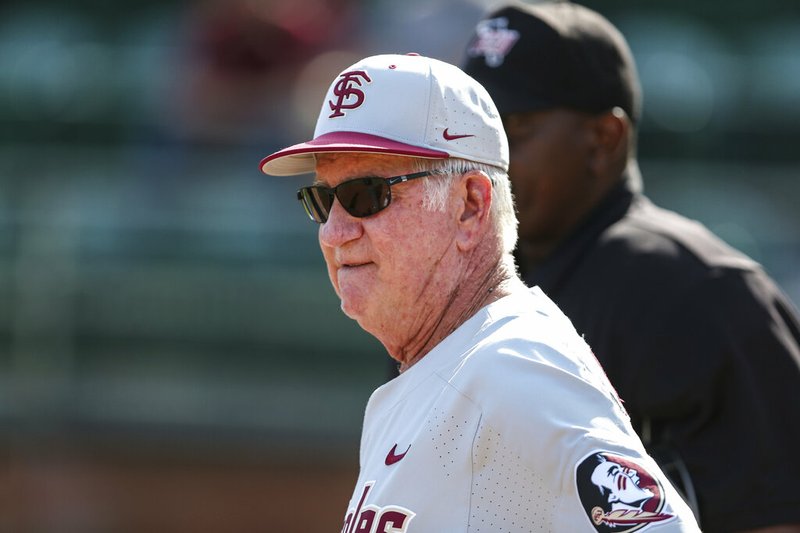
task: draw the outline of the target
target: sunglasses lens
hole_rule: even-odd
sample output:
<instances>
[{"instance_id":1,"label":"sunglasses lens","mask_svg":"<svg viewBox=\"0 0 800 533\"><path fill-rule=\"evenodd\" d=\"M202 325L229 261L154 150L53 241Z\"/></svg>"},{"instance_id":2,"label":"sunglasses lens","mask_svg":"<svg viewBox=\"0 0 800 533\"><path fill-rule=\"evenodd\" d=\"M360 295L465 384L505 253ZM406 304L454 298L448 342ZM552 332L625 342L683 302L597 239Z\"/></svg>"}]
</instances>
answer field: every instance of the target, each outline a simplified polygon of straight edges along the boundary
<instances>
[{"instance_id":1,"label":"sunglasses lens","mask_svg":"<svg viewBox=\"0 0 800 533\"><path fill-rule=\"evenodd\" d=\"M333 191L327 188L318 186L312 186L303 188L298 191L298 198L301 202L306 212L311 219L318 223L322 223L326 222L333 202Z\"/></svg>"},{"instance_id":2,"label":"sunglasses lens","mask_svg":"<svg viewBox=\"0 0 800 533\"><path fill-rule=\"evenodd\" d=\"M386 208L391 203L391 191L389 183L386 178L372 177L365 177L350 180L342 183L333 189L322 186L312 186L301 188L297 194L309 217L317 223L325 223L328 219L334 201L334 197L338 199L343 208L352 216L361 218L373 215Z\"/></svg>"},{"instance_id":3,"label":"sunglasses lens","mask_svg":"<svg viewBox=\"0 0 800 533\"><path fill-rule=\"evenodd\" d=\"M357 178L338 185L336 195L344 209L354 217L366 217L375 214L388 206L390 202L390 187L384 178Z\"/></svg>"}]
</instances>

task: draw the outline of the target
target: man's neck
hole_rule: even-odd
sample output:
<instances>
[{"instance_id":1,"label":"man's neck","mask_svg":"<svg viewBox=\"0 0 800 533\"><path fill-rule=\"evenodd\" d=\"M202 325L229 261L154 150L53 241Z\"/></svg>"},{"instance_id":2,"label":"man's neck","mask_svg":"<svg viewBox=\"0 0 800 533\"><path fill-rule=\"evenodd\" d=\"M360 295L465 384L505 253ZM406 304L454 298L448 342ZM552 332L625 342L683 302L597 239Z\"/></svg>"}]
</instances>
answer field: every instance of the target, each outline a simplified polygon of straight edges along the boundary
<instances>
[{"instance_id":1,"label":"man's neck","mask_svg":"<svg viewBox=\"0 0 800 533\"><path fill-rule=\"evenodd\" d=\"M484 307L520 289L525 289L525 285L516 274L511 260L505 257L501 261L481 274L475 273L462 276L462 283L456 284L441 312L440 316L426 334L421 331L412 342L407 344L395 353L390 350L390 355L400 362L400 372L404 371L421 359L436 346Z\"/></svg>"}]
</instances>

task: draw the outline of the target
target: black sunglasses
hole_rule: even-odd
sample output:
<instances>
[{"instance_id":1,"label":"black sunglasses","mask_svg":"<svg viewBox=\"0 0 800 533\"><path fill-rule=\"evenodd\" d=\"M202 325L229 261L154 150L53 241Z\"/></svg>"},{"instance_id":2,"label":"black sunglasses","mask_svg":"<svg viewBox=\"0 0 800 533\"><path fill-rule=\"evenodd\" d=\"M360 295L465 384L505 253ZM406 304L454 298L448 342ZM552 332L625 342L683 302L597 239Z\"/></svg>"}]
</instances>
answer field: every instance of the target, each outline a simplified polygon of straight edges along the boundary
<instances>
[{"instance_id":1,"label":"black sunglasses","mask_svg":"<svg viewBox=\"0 0 800 533\"><path fill-rule=\"evenodd\" d=\"M385 178L379 177L365 177L357 178L343 182L332 188L316 185L301 188L297 192L297 197L302 203L310 219L318 223L325 223L333 206L334 198L338 199L343 208L352 216L360 218L366 217L376 214L390 205L391 201L391 186L414 179L431 175L431 171L410 174Z\"/></svg>"}]
</instances>

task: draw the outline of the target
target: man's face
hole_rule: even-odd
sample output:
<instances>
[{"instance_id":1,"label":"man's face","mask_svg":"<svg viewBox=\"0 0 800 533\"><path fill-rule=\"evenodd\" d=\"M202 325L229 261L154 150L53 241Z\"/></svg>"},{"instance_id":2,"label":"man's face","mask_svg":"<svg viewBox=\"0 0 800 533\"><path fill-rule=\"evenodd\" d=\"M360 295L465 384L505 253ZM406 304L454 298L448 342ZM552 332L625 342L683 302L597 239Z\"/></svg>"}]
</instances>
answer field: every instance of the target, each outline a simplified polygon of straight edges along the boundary
<instances>
[{"instance_id":1,"label":"man's face","mask_svg":"<svg viewBox=\"0 0 800 533\"><path fill-rule=\"evenodd\" d=\"M319 227L319 242L333 287L341 300L341 307L346 315L358 321L362 328L374 335L390 349L405 342L422 328L425 320L437 312L452 289L452 271L448 276L448 269L453 268L453 238L457 221L450 211L432 212L423 208L423 180L414 180L392 186L390 206L367 218L356 218L346 212L337 199L334 203L327 222ZM388 177L415 172L408 157L342 153L320 155L317 164L317 182L330 188L353 178L369 176Z\"/></svg>"},{"instance_id":2,"label":"man's face","mask_svg":"<svg viewBox=\"0 0 800 533\"><path fill-rule=\"evenodd\" d=\"M509 173L518 211L520 240L545 245L556 243L566 236L591 208L591 196L589 192L592 176L589 161L592 152L593 132L590 126L594 117L580 112L563 109L548 110L507 115L503 118L510 145L510 166Z\"/></svg>"}]
</instances>

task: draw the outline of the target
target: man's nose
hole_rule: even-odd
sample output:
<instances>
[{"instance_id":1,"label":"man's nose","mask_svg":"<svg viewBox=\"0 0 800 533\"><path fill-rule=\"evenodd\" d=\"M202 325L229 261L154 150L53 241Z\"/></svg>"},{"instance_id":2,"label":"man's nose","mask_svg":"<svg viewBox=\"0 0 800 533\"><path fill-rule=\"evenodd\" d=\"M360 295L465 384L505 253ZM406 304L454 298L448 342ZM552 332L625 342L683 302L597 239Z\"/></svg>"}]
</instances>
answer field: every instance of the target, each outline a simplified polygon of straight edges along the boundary
<instances>
[{"instance_id":1,"label":"man's nose","mask_svg":"<svg viewBox=\"0 0 800 533\"><path fill-rule=\"evenodd\" d=\"M322 245L328 247L337 247L349 241L359 238L363 232L363 227L360 219L349 214L341 205L338 199L335 199L331 208L327 221L320 226L319 233L319 240Z\"/></svg>"}]
</instances>

